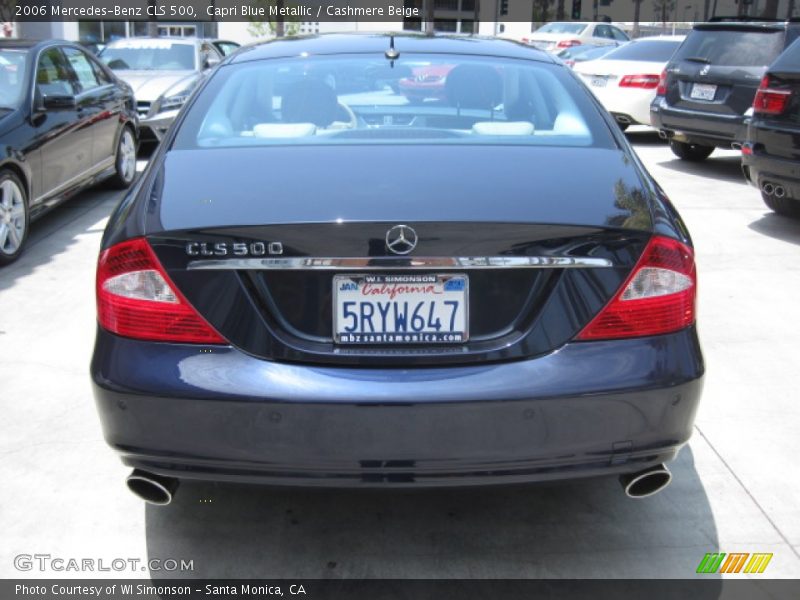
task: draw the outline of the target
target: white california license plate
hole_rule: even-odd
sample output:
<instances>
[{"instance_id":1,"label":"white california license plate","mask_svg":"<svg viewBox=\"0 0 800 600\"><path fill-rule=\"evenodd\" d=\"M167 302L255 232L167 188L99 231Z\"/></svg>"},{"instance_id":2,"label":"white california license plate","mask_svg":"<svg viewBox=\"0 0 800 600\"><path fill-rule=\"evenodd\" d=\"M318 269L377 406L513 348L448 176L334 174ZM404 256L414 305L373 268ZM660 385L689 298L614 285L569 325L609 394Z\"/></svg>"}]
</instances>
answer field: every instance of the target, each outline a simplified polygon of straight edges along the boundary
<instances>
[{"instance_id":1,"label":"white california license plate","mask_svg":"<svg viewBox=\"0 0 800 600\"><path fill-rule=\"evenodd\" d=\"M690 95L691 99L697 99L709 101L714 100L717 89L717 85L693 83Z\"/></svg>"},{"instance_id":2,"label":"white california license plate","mask_svg":"<svg viewBox=\"0 0 800 600\"><path fill-rule=\"evenodd\" d=\"M591 79L590 84L594 87L606 87L608 80L608 78L600 76L596 76Z\"/></svg>"},{"instance_id":3,"label":"white california license plate","mask_svg":"<svg viewBox=\"0 0 800 600\"><path fill-rule=\"evenodd\" d=\"M468 338L468 277L463 274L365 274L361 275L338 275L333 277L333 321L335 342L341 344L419 344L464 343Z\"/></svg>"}]
</instances>

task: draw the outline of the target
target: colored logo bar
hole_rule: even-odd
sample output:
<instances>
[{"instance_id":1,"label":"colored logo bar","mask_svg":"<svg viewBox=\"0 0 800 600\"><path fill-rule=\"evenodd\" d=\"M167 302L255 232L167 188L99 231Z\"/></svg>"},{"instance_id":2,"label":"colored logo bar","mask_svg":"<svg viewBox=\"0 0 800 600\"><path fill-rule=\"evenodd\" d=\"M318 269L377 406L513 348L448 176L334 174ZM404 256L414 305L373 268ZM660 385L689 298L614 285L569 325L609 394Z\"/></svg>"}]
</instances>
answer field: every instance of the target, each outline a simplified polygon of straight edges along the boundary
<instances>
[{"instance_id":1,"label":"colored logo bar","mask_svg":"<svg viewBox=\"0 0 800 600\"><path fill-rule=\"evenodd\" d=\"M773 557L773 553L706 553L695 571L699 574L712 574L716 573L733 574L743 573L750 574L759 574L764 572L767 566Z\"/></svg>"}]
</instances>

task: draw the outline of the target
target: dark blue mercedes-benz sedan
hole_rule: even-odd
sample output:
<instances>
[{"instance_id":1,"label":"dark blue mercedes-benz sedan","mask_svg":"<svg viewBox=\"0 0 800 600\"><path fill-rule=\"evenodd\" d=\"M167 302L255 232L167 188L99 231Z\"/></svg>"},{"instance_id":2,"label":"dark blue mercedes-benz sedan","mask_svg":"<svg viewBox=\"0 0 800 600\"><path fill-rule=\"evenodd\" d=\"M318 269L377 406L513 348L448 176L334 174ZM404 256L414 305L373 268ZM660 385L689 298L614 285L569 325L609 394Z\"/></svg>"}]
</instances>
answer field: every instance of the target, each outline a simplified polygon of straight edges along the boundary
<instances>
[{"instance_id":1,"label":"dark blue mercedes-benz sedan","mask_svg":"<svg viewBox=\"0 0 800 600\"><path fill-rule=\"evenodd\" d=\"M690 436L705 372L695 324L696 273L691 238L673 206L644 168L613 121L569 69L542 52L510 41L414 36L334 35L282 40L243 49L225 61L191 97L142 177L113 214L104 236L97 272L98 332L91 373L105 437L133 470L127 485L146 501L167 504L182 478L307 486L430 486L511 483L606 475L619 475L628 496L641 497L657 492L672 479L666 466Z\"/></svg>"}]
</instances>

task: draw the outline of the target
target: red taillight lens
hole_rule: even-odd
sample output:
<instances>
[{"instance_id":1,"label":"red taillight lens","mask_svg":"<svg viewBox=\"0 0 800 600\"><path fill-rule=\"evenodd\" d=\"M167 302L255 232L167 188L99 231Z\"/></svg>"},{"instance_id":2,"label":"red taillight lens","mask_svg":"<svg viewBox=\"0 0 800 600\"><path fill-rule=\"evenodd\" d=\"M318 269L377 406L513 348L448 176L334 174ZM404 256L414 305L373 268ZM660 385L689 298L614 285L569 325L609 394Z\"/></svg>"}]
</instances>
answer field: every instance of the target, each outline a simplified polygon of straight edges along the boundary
<instances>
[{"instance_id":1,"label":"red taillight lens","mask_svg":"<svg viewBox=\"0 0 800 600\"><path fill-rule=\"evenodd\" d=\"M579 340L615 339L663 334L679 330L691 325L695 320L696 274L693 251L687 246L673 239L654 236L648 244L632 272L615 296L593 319L578 336Z\"/></svg>"},{"instance_id":2,"label":"red taillight lens","mask_svg":"<svg viewBox=\"0 0 800 600\"><path fill-rule=\"evenodd\" d=\"M111 247L101 253L98 264L96 286L98 321L102 327L118 335L144 340L212 344L226 343L224 339L204 320L175 287L149 245L144 238L134 238Z\"/></svg>"},{"instance_id":3,"label":"red taillight lens","mask_svg":"<svg viewBox=\"0 0 800 600\"><path fill-rule=\"evenodd\" d=\"M626 75L620 80L619 87L626 87L646 89L652 89L656 88L660 85L661 77L655 74L638 74L634 75Z\"/></svg>"},{"instance_id":4,"label":"red taillight lens","mask_svg":"<svg viewBox=\"0 0 800 600\"><path fill-rule=\"evenodd\" d=\"M568 48L576 46L581 45L581 41L576 39L570 40L563 40L559 41L556 45L557 48Z\"/></svg>"},{"instance_id":5,"label":"red taillight lens","mask_svg":"<svg viewBox=\"0 0 800 600\"><path fill-rule=\"evenodd\" d=\"M769 76L764 76L755 97L753 105L753 109L755 113L771 115L778 115L783 113L787 107L792 94L791 90L773 89L769 88L773 83Z\"/></svg>"},{"instance_id":6,"label":"red taillight lens","mask_svg":"<svg viewBox=\"0 0 800 600\"><path fill-rule=\"evenodd\" d=\"M665 96L667 92L666 82L667 78L667 71L663 70L659 76L657 84L657 89L656 94L659 96Z\"/></svg>"}]
</instances>

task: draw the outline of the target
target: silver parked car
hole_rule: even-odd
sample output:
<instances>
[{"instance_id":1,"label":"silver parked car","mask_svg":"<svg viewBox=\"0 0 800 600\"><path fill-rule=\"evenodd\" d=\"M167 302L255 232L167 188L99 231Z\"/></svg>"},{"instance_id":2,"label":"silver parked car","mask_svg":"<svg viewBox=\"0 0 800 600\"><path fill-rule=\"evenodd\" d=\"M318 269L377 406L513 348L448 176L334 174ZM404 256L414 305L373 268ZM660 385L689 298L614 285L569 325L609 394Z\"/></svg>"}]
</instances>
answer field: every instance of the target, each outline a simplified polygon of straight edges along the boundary
<instances>
[{"instance_id":1,"label":"silver parked car","mask_svg":"<svg viewBox=\"0 0 800 600\"><path fill-rule=\"evenodd\" d=\"M142 37L121 39L110 43L99 55L102 61L112 69L117 76L132 87L136 97L140 123L142 141L160 141L180 109L211 67L222 61L222 54L210 41L192 38Z\"/></svg>"}]
</instances>

